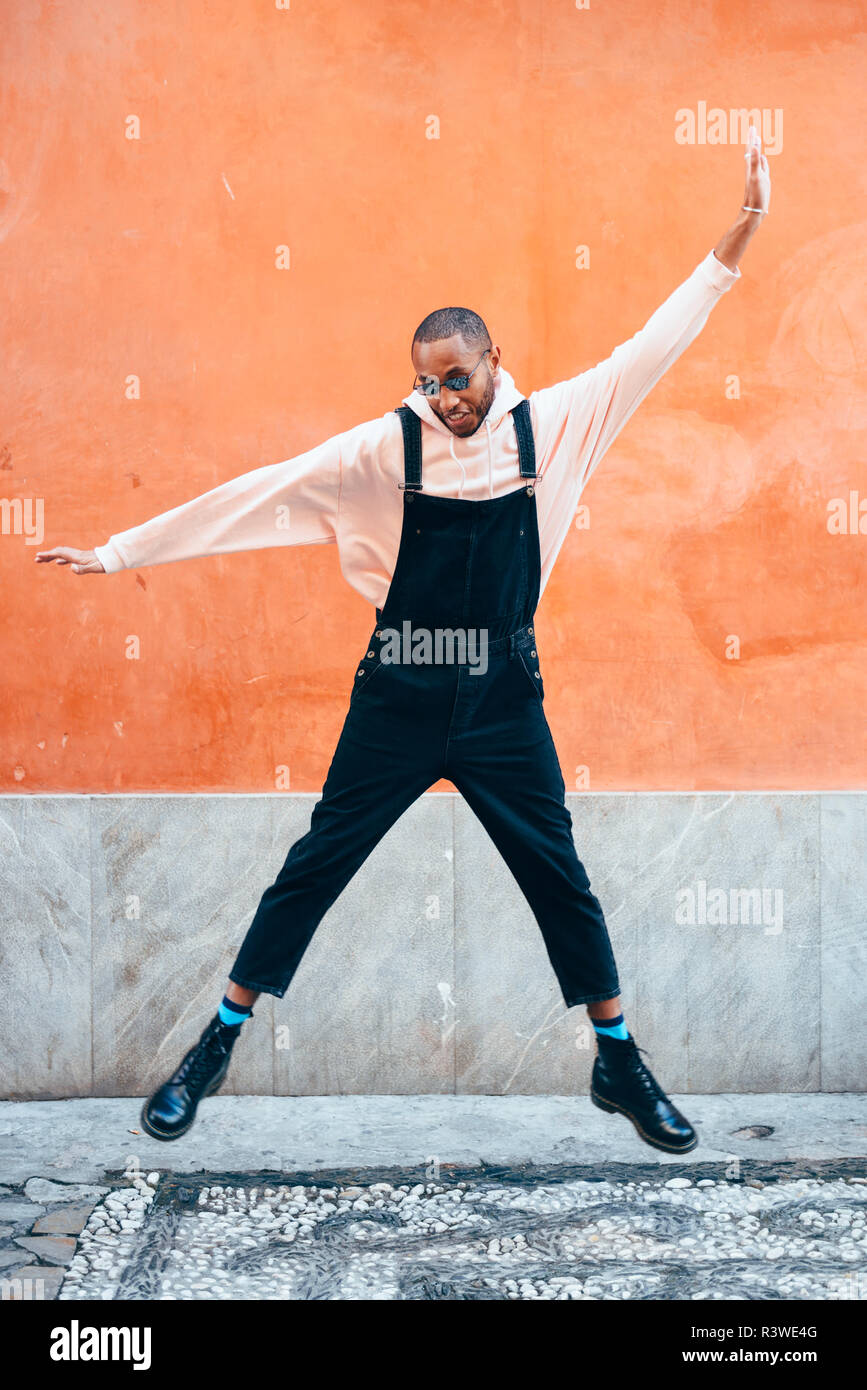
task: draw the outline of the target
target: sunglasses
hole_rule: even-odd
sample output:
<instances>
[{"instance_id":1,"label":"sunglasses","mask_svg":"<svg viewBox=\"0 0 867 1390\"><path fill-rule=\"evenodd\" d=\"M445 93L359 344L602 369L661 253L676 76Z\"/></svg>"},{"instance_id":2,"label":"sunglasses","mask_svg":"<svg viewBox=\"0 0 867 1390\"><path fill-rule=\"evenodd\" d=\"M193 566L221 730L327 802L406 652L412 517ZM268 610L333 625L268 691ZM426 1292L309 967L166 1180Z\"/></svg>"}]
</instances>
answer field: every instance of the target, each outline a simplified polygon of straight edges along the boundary
<instances>
[{"instance_id":1,"label":"sunglasses","mask_svg":"<svg viewBox=\"0 0 867 1390\"><path fill-rule=\"evenodd\" d=\"M417 372L412 389L428 397L439 396L442 386L451 391L463 391L467 389L471 378L481 363L485 355L493 349L487 348L482 354L475 366L469 374L447 378L441 385L437 376L420 376Z\"/></svg>"}]
</instances>

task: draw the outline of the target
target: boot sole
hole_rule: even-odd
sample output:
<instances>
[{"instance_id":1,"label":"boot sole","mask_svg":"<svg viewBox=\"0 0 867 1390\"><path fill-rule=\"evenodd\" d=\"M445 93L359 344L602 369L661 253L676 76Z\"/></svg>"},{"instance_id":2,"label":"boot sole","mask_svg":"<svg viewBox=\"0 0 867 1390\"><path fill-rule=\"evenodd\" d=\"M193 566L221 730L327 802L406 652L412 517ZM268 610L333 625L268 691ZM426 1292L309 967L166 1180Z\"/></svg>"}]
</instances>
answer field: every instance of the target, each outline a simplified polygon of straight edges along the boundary
<instances>
[{"instance_id":1,"label":"boot sole","mask_svg":"<svg viewBox=\"0 0 867 1390\"><path fill-rule=\"evenodd\" d=\"M690 1152L697 1147L699 1141L697 1135L686 1145L669 1145L648 1135L634 1117L622 1107L612 1102L602 1099L591 1087L590 1096L592 1103L602 1110L608 1113L620 1113L630 1120L638 1133L647 1144L663 1151L680 1154L684 1154Z\"/></svg>"},{"instance_id":2,"label":"boot sole","mask_svg":"<svg viewBox=\"0 0 867 1390\"><path fill-rule=\"evenodd\" d=\"M198 1106L221 1086L225 1079L225 1075L209 1086L198 1101L194 1113L182 1128L175 1130L170 1133L160 1131L147 1117L146 1112L149 1101L143 1106L140 1117L140 1121L147 1134L156 1139L164 1142L168 1142L181 1137L188 1132L197 1118Z\"/></svg>"}]
</instances>

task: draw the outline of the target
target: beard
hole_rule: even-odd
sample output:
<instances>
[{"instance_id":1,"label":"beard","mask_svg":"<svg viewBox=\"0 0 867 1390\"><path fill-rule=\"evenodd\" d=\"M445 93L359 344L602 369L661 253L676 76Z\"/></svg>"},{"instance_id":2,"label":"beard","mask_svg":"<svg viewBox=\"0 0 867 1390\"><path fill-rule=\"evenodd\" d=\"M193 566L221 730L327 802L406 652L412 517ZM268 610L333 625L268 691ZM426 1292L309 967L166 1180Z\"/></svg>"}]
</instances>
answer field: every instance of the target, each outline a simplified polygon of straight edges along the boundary
<instances>
[{"instance_id":1,"label":"beard","mask_svg":"<svg viewBox=\"0 0 867 1390\"><path fill-rule=\"evenodd\" d=\"M460 437L468 438L475 434L482 424L494 401L496 390L492 374L489 372L483 396L478 405L468 404L465 408L478 413L477 423L473 429L465 434L461 433ZM435 414L448 425L445 414L436 407L431 406Z\"/></svg>"}]
</instances>

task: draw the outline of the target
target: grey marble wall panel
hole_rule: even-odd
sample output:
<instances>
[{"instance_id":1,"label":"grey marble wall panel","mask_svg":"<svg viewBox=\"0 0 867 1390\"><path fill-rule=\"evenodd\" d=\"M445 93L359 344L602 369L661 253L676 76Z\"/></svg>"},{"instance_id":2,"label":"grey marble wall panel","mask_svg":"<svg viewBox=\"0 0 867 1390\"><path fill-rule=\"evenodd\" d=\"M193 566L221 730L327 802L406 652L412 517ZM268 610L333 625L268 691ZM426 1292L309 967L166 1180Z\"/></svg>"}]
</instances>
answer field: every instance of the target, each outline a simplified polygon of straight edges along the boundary
<instances>
[{"instance_id":1,"label":"grey marble wall panel","mask_svg":"<svg viewBox=\"0 0 867 1390\"><path fill-rule=\"evenodd\" d=\"M538 927L527 902L482 824L462 798L454 798L455 834L456 1090L465 1093L507 1094L536 1093L546 1089L558 1094L585 1093L592 1057L589 1025L584 1008L566 1009Z\"/></svg>"},{"instance_id":2,"label":"grey marble wall panel","mask_svg":"<svg viewBox=\"0 0 867 1390\"><path fill-rule=\"evenodd\" d=\"M626 1021L658 1078L669 1091L810 1090L819 1087L819 995L818 798L810 796L615 796L569 794L576 848L605 913L619 970ZM474 1005L465 1013L458 1007L458 1090L584 1092L594 1054L581 1046L585 1008L566 1011L529 908L473 815L463 805L456 809L456 933L459 1000L469 993ZM726 920L712 921L721 893L726 898Z\"/></svg>"},{"instance_id":3,"label":"grey marble wall panel","mask_svg":"<svg viewBox=\"0 0 867 1390\"><path fill-rule=\"evenodd\" d=\"M656 940L645 938L645 957L659 947L657 978L662 1003L655 1029L663 1028L668 1000L660 980L665 954L681 947L687 1026L685 1091L782 1092L816 1091L820 1086L820 991L819 797L814 795L768 795L695 797L690 818L677 840L677 906L673 902L668 923L660 918ZM695 922L671 921L684 914L686 892Z\"/></svg>"},{"instance_id":4,"label":"grey marble wall panel","mask_svg":"<svg viewBox=\"0 0 867 1390\"><path fill-rule=\"evenodd\" d=\"M821 981L822 1017L822 1064L821 1087L823 1091L862 1091L867 1089L867 919L867 797L827 794L822 797L821 816L822 952Z\"/></svg>"},{"instance_id":5,"label":"grey marble wall panel","mask_svg":"<svg viewBox=\"0 0 867 1390\"><path fill-rule=\"evenodd\" d=\"M648 1054L647 1061L666 1089L678 1092L816 1089L819 1024L816 990L819 926L816 797L800 796L660 793L652 797L604 796L589 798L601 828L609 831L610 855L600 852L596 886L614 926L629 1026Z\"/></svg>"},{"instance_id":6,"label":"grey marble wall panel","mask_svg":"<svg viewBox=\"0 0 867 1390\"><path fill-rule=\"evenodd\" d=\"M270 836L270 803L266 798L219 796L97 797L91 798L91 833L93 872L93 1025L94 1093L98 1095L146 1095L168 1077L216 1011L224 991L227 974L269 876L266 862ZM272 1000L263 998L237 1044L223 1093L270 1094L273 1087Z\"/></svg>"},{"instance_id":7,"label":"grey marble wall panel","mask_svg":"<svg viewBox=\"0 0 867 1390\"><path fill-rule=\"evenodd\" d=\"M621 977L626 1018L661 1083L672 1093L865 1090L867 1042L860 1024L867 1001L867 794L568 794L576 847L605 912ZM0 797L0 905L5 988L0 993L0 1093L7 1098L148 1094L175 1066L217 1008L229 969L265 888L273 881L292 843L307 831L316 797L280 796ZM456 795L425 795L396 823L326 914L284 999L262 996L240 1038L225 1089L238 1094L586 1093L595 1043L584 1006L566 1010L537 924L515 881L467 804Z\"/></svg>"},{"instance_id":8,"label":"grey marble wall panel","mask_svg":"<svg viewBox=\"0 0 867 1390\"><path fill-rule=\"evenodd\" d=\"M91 1094L92 1081L91 1048L91 944L88 806L86 799L39 797L0 797L0 961L3 975L0 990L0 1093L4 1098L41 1099Z\"/></svg>"},{"instance_id":9,"label":"grey marble wall panel","mask_svg":"<svg viewBox=\"0 0 867 1390\"><path fill-rule=\"evenodd\" d=\"M319 924L283 1001L275 1001L275 1083L278 1094L439 1093L454 1089L453 798L431 794L416 801L382 839ZM275 864L278 869L294 839L309 823L310 802L303 829L293 806L274 801Z\"/></svg>"}]
</instances>

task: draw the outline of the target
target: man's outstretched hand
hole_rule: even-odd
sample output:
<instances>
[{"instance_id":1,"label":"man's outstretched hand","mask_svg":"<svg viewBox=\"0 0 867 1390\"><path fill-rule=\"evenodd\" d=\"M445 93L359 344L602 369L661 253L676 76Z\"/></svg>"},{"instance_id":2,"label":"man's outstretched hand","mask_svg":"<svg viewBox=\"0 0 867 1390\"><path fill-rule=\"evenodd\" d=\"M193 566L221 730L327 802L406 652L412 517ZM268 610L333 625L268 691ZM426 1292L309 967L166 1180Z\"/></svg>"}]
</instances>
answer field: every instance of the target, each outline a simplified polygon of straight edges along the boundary
<instances>
[{"instance_id":1,"label":"man's outstretched hand","mask_svg":"<svg viewBox=\"0 0 867 1390\"><path fill-rule=\"evenodd\" d=\"M78 574L99 573L105 573L104 568L92 550L82 550L61 546L48 551L38 552L35 557L35 563L47 563L54 562L60 565L71 565L73 572Z\"/></svg>"}]
</instances>

